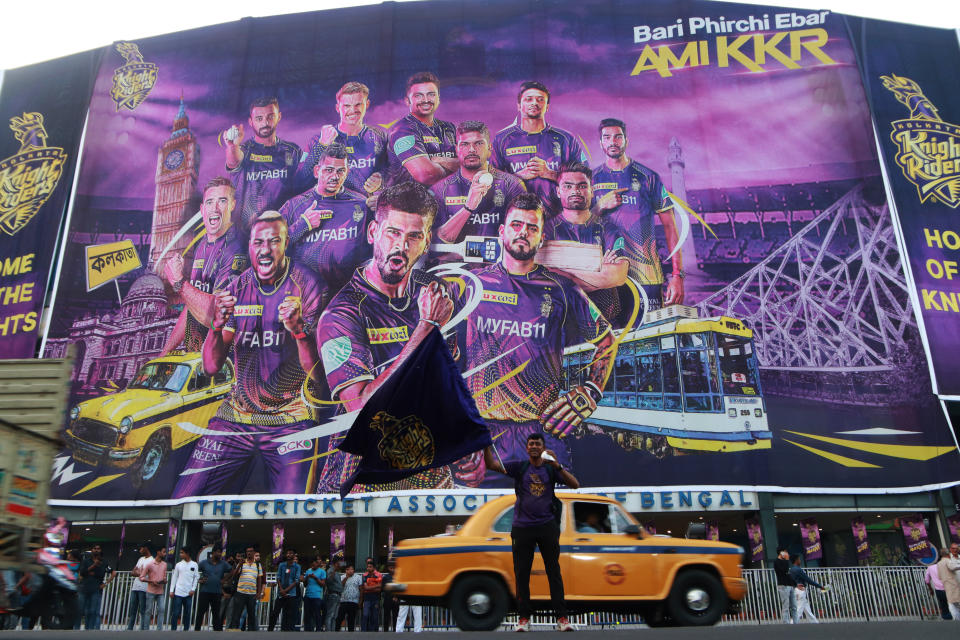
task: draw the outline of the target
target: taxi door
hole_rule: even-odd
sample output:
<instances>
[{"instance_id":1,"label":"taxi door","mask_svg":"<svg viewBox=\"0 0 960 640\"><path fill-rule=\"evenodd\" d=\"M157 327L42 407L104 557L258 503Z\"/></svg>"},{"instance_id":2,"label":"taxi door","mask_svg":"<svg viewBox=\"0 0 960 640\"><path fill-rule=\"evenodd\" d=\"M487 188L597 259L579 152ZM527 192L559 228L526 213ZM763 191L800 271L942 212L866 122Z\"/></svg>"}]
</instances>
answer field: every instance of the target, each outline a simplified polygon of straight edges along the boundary
<instances>
[{"instance_id":1,"label":"taxi door","mask_svg":"<svg viewBox=\"0 0 960 640\"><path fill-rule=\"evenodd\" d=\"M648 543L655 538L640 540L635 533L626 533L625 528L634 523L619 506L604 502L573 501L568 503L572 510L572 526L561 532L561 565L567 598L596 599L650 595L658 592L657 563L656 549Z\"/></svg>"}]
</instances>

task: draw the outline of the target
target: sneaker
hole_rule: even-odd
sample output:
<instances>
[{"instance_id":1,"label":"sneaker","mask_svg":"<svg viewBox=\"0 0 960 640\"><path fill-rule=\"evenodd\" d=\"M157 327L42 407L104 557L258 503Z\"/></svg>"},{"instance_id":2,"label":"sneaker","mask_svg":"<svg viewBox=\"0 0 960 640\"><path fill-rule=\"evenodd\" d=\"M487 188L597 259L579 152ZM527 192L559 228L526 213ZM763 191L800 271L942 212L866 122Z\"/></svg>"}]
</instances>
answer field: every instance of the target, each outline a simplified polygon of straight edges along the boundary
<instances>
[{"instance_id":1,"label":"sneaker","mask_svg":"<svg viewBox=\"0 0 960 640\"><path fill-rule=\"evenodd\" d=\"M561 617L557 619L557 630L563 632L576 631L576 627L571 623L569 621L567 617Z\"/></svg>"},{"instance_id":2,"label":"sneaker","mask_svg":"<svg viewBox=\"0 0 960 640\"><path fill-rule=\"evenodd\" d=\"M530 622L528 618L520 618L517 623L515 629L516 632L530 632Z\"/></svg>"}]
</instances>

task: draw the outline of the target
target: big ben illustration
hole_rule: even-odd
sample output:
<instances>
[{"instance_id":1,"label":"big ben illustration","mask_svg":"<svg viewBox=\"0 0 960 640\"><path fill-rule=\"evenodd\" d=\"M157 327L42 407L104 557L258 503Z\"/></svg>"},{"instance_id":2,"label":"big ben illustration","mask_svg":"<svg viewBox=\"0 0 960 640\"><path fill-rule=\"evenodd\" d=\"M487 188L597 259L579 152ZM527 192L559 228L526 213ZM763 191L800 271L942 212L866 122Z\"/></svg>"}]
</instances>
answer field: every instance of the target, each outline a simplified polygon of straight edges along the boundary
<instances>
[{"instance_id":1,"label":"big ben illustration","mask_svg":"<svg viewBox=\"0 0 960 640\"><path fill-rule=\"evenodd\" d=\"M200 161L200 150L195 136L189 128L189 119L186 114L185 105L181 96L179 111L173 123L171 135L159 147L155 181L156 185L150 256L150 267L154 269L161 253L177 232L199 209L199 198L197 194L198 168ZM187 232L170 248L169 253L182 252L190 243L195 234Z\"/></svg>"}]
</instances>

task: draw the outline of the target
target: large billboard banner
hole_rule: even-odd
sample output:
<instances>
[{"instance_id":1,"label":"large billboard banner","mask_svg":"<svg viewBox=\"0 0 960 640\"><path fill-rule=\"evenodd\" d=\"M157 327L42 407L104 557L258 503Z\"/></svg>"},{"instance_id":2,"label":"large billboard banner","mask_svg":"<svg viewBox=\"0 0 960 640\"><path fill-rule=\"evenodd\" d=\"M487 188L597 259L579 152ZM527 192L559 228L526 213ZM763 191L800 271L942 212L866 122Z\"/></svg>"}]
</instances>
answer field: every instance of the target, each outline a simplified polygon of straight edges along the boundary
<instances>
[{"instance_id":1,"label":"large billboard banner","mask_svg":"<svg viewBox=\"0 0 960 640\"><path fill-rule=\"evenodd\" d=\"M92 51L5 72L0 100L0 358L30 358L35 354L47 283L55 253L57 233L67 208L86 111L99 59L99 51Z\"/></svg>"},{"instance_id":2,"label":"large billboard banner","mask_svg":"<svg viewBox=\"0 0 960 640\"><path fill-rule=\"evenodd\" d=\"M339 449L356 412L425 337L440 329L503 461L523 459L527 435L537 432L587 489L651 486L820 492L890 492L956 483L957 447L931 385L881 175L866 97L844 16L735 4L591 1L533 6L497 0L478 12L464 2L429 1L249 20L118 45L104 54L90 107L83 161L44 356L59 357L71 343L79 349L69 417L51 491L58 502L183 502L198 496L334 494L358 470L358 458ZM383 412L371 423L369 452L395 468L423 468L433 445L420 417ZM356 485L355 492L508 488L510 480L486 471L480 454L399 481Z\"/></svg>"}]
</instances>

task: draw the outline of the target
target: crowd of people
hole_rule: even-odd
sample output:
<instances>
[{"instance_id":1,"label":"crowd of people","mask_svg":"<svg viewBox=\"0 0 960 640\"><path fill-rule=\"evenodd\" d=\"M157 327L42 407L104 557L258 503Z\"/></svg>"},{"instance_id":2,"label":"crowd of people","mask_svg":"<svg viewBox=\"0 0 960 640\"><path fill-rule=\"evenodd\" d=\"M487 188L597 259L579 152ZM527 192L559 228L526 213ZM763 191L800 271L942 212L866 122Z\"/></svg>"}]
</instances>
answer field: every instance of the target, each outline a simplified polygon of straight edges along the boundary
<instances>
[{"instance_id":1,"label":"crowd of people","mask_svg":"<svg viewBox=\"0 0 960 640\"><path fill-rule=\"evenodd\" d=\"M167 549L145 543L139 547L140 557L130 572L133 577L126 610L126 630L190 630L258 630L262 606L268 620L268 630L297 631L403 631L410 616L415 632L422 631L422 607L409 607L382 590L392 577L382 564L379 568L370 556L361 568L330 557L313 556L302 559L295 549L286 549L283 560L275 566L275 582L270 582L259 552L252 545L234 555L224 555L219 544L201 549L198 563L189 548L181 548L176 564L167 560ZM100 630L103 592L118 574L104 559L100 544L85 553L73 550L66 552L77 577L76 602L57 611L62 628ZM7 596L12 610L20 609L39 588L40 577L31 573L0 572L0 586ZM8 616L4 628L34 629L41 618Z\"/></svg>"}]
</instances>

